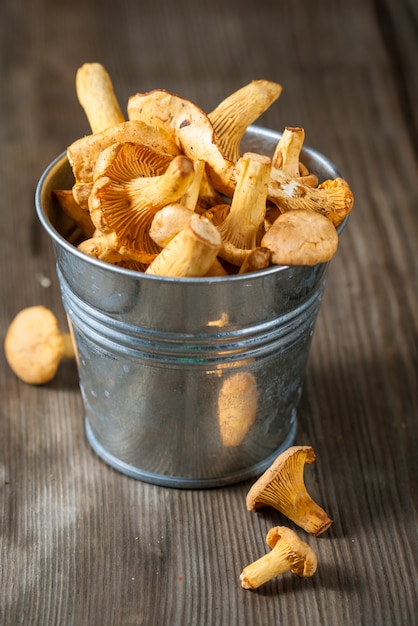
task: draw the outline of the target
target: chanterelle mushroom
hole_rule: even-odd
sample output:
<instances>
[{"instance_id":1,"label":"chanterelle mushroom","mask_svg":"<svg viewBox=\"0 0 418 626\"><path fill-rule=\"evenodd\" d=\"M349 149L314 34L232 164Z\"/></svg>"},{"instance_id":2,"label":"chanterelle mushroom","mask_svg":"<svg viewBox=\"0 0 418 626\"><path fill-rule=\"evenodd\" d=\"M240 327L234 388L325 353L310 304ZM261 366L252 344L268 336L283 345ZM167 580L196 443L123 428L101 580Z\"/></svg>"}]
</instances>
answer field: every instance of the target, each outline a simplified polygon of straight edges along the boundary
<instances>
[{"instance_id":1,"label":"chanterelle mushroom","mask_svg":"<svg viewBox=\"0 0 418 626\"><path fill-rule=\"evenodd\" d=\"M253 248L259 246L264 230L264 221L266 210L267 186L270 172L271 160L266 156L248 152L244 154L239 160L236 167L237 175L237 182L230 208L226 209L227 205L221 205L222 210L218 211L209 209L208 215L212 216L213 222L220 232L222 239L222 246L219 256L234 265L240 266ZM224 212L228 213L224 218Z\"/></svg>"},{"instance_id":2,"label":"chanterelle mushroom","mask_svg":"<svg viewBox=\"0 0 418 626\"><path fill-rule=\"evenodd\" d=\"M164 154L173 156L178 155L180 151L175 142L165 129L152 127L140 121L127 121L98 133L82 137L72 143L67 149L67 155L76 180L76 184L93 182L93 171L98 157L104 150L113 144L129 142L146 146L150 149Z\"/></svg>"},{"instance_id":3,"label":"chanterelle mushroom","mask_svg":"<svg viewBox=\"0 0 418 626\"><path fill-rule=\"evenodd\" d=\"M338 233L330 220L321 214L311 210L298 209L286 212L278 216L261 240L261 246L270 249L272 263L279 265L312 265L329 261L336 252L338 245Z\"/></svg>"},{"instance_id":4,"label":"chanterelle mushroom","mask_svg":"<svg viewBox=\"0 0 418 626\"><path fill-rule=\"evenodd\" d=\"M93 133L99 132L116 125L124 121L124 117L116 97L111 79L106 69L99 63L85 63L77 70L76 77L76 91L79 101L85 112Z\"/></svg>"},{"instance_id":5,"label":"chanterelle mushroom","mask_svg":"<svg viewBox=\"0 0 418 626\"><path fill-rule=\"evenodd\" d=\"M303 128L286 126L279 141L276 146L272 159L272 174L274 178L275 170L280 170L292 177L297 177L299 181L314 187L318 186L318 179L316 175L308 172L307 168L300 162L300 156L304 141L305 133Z\"/></svg>"},{"instance_id":6,"label":"chanterelle mushroom","mask_svg":"<svg viewBox=\"0 0 418 626\"><path fill-rule=\"evenodd\" d=\"M157 176L143 176L139 175L132 178L132 171L130 167L127 176L123 155L130 144L123 144L116 156L112 168L108 168L105 175L100 177L95 181L89 200L89 209L92 220L98 230L103 234L116 233L121 246L132 248L149 253L159 253L159 248L149 235L149 229L156 212L164 206L181 198L193 180L194 174L193 162L185 156L180 155L172 159L164 174Z\"/></svg>"},{"instance_id":7,"label":"chanterelle mushroom","mask_svg":"<svg viewBox=\"0 0 418 626\"><path fill-rule=\"evenodd\" d=\"M193 160L201 160L206 162L209 176L216 190L231 196L234 188L233 173L233 163L224 155L217 142L213 127L208 117L197 105L186 99L165 90L154 90L147 93L139 93L130 97L128 101L128 116L130 120L139 120L154 128L160 128L174 137L177 145L184 154Z\"/></svg>"},{"instance_id":8,"label":"chanterelle mushroom","mask_svg":"<svg viewBox=\"0 0 418 626\"><path fill-rule=\"evenodd\" d=\"M246 498L247 510L252 511L265 505L269 505L278 510L307 532L318 535L325 531L331 525L332 521L327 514L308 494L304 481L304 465L314 462L316 458L313 448L309 446L292 446L282 453L254 484L249 491Z\"/></svg>"},{"instance_id":9,"label":"chanterelle mushroom","mask_svg":"<svg viewBox=\"0 0 418 626\"><path fill-rule=\"evenodd\" d=\"M44 306L39 305L24 309L17 314L9 326L5 339L4 345L5 355L10 367L21 380L30 384L43 384L49 382L55 375L60 361L65 357L71 358L75 356L74 349L70 334L61 332L56 318L52 312Z\"/></svg>"},{"instance_id":10,"label":"chanterelle mushroom","mask_svg":"<svg viewBox=\"0 0 418 626\"><path fill-rule=\"evenodd\" d=\"M235 163L239 158L240 154L239 149L241 140L248 126L264 113L275 100L280 96L282 89L281 84L266 80L254 80L225 98L208 116L214 129L219 146L226 158Z\"/></svg>"},{"instance_id":11,"label":"chanterelle mushroom","mask_svg":"<svg viewBox=\"0 0 418 626\"><path fill-rule=\"evenodd\" d=\"M241 586L246 589L255 589L275 577L289 570L300 577L305 578L312 576L315 572L317 567L317 558L310 546L300 540L296 533L287 527L278 526L269 530L266 539L267 544L273 549L271 551L244 568L240 576Z\"/></svg>"},{"instance_id":12,"label":"chanterelle mushroom","mask_svg":"<svg viewBox=\"0 0 418 626\"><path fill-rule=\"evenodd\" d=\"M330 181L325 181L316 187L307 184L295 177L290 176L279 169L272 169L268 193L268 199L279 207L282 212L292 210L309 209L325 215L337 227L351 211L354 200L352 192L347 182L339 177Z\"/></svg>"}]
</instances>

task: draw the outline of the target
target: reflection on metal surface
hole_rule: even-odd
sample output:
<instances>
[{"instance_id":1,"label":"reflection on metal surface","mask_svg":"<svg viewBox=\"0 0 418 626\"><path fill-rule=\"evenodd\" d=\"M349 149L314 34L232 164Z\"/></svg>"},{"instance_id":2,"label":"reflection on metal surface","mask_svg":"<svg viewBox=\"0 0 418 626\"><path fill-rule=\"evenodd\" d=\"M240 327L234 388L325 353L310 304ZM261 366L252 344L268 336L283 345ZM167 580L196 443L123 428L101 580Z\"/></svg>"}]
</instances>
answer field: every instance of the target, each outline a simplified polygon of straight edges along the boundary
<instances>
[{"instance_id":1,"label":"reflection on metal surface","mask_svg":"<svg viewBox=\"0 0 418 626\"><path fill-rule=\"evenodd\" d=\"M223 444L228 447L232 447L239 446L244 440L255 420L257 412L258 400L259 395L256 382L254 375L249 372L238 372L230 376L224 380L219 393L218 404L218 416L220 433Z\"/></svg>"},{"instance_id":2,"label":"reflection on metal surface","mask_svg":"<svg viewBox=\"0 0 418 626\"><path fill-rule=\"evenodd\" d=\"M225 326L229 323L229 316L226 312L222 312L222 314L219 319L213 320L208 321L207 324L208 327L217 327L221 328Z\"/></svg>"}]
</instances>

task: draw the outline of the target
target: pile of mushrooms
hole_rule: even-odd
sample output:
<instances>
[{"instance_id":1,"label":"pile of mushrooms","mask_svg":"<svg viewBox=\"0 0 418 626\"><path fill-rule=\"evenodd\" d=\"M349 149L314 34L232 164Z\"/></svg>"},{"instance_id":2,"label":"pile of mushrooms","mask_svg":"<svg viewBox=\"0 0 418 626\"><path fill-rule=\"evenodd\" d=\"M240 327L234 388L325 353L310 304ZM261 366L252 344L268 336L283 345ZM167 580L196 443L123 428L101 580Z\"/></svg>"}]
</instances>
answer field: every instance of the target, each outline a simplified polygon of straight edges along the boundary
<instances>
[{"instance_id":1,"label":"pile of mushrooms","mask_svg":"<svg viewBox=\"0 0 418 626\"><path fill-rule=\"evenodd\" d=\"M222 275L253 271L274 265L313 265L331 260L338 246L337 227L352 209L353 195L346 181L340 178L321 182L299 161L304 140L304 129L286 127L271 158L254 152L240 153L240 143L249 125L255 122L281 94L281 84L266 80L254 80L226 98L208 115L191 101L162 89L133 95L128 99L126 120L118 103L110 76L100 63L86 63L77 70L76 91L93 133L74 141L66 150L76 183L71 190L56 189L54 193L63 210L78 226L83 239L78 246L81 251L106 262L150 274L180 277Z\"/></svg>"}]
</instances>

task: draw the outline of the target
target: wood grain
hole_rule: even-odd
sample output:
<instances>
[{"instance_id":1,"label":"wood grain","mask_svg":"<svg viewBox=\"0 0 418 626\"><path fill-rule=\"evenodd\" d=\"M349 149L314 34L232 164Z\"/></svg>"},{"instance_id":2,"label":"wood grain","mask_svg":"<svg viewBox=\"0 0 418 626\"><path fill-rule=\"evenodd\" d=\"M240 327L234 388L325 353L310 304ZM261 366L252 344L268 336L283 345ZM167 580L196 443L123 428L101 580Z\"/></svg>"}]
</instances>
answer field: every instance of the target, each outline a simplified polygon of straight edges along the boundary
<instances>
[{"instance_id":1,"label":"wood grain","mask_svg":"<svg viewBox=\"0 0 418 626\"><path fill-rule=\"evenodd\" d=\"M255 624L400 626L415 623L418 609L417 568L418 319L417 192L418 8L412 0L287 2L238 0L202 2L153 0L88 3L77 0L27 4L6 0L0 4L0 207L2 251L0 328L3 337L14 313L26 306L42 303L54 310L65 327L51 244L36 218L33 198L37 181L45 166L72 141L90 130L75 98L75 69L85 61L101 61L108 68L123 106L131 94L162 86L193 100L208 112L225 96L254 78L269 78L283 84L283 95L259 122L281 131L285 125L304 126L307 141L334 161L355 192L356 204L331 266L325 295L316 326L298 418L297 443L313 445L318 461L306 470L306 485L335 522L323 537L305 539L318 553L318 571L311 580L285 574L251 593L240 588L239 575L243 567L266 551L265 536L269 527L287 522L272 508L250 514L245 509L245 496L251 481L219 489L186 491L159 487L130 479L109 468L92 451L85 440L82 403L74 363L63 363L53 383L33 388L18 381L0 358L0 572L1 580L0 625L9 626L250 625Z\"/></svg>"}]
</instances>

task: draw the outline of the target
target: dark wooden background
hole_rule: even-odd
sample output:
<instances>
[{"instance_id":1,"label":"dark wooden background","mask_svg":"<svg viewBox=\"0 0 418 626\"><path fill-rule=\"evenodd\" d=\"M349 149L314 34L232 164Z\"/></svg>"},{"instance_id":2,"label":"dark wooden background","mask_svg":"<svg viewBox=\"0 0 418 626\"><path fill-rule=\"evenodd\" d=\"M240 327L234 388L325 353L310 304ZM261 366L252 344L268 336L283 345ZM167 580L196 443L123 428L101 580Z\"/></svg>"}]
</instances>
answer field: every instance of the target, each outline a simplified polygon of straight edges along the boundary
<instances>
[{"instance_id":1,"label":"dark wooden background","mask_svg":"<svg viewBox=\"0 0 418 626\"><path fill-rule=\"evenodd\" d=\"M76 68L86 61L101 61L109 70L122 105L132 93L162 87L187 97L208 111L231 92L258 77L281 82L284 94L259 122L279 131L286 125L305 127L306 141L332 159L352 186L357 202L331 267L326 293L315 332L299 414L297 443L313 445L318 460L306 473L307 486L335 521L323 537L307 539L318 552L319 570L309 581L285 574L253 592L243 591L238 580L242 567L266 551L265 534L271 526L287 522L272 510L250 515L245 508L245 495L251 482L221 489L187 491L151 486L120 475L97 458L85 441L82 406L74 363L63 363L53 383L35 388L18 381L0 356L0 626L253 625L410 625L417 622L418 474L417 325L418 4L412 0L360 0L172 1L1 0L0 11L0 217L1 221L0 330L2 338L15 312L32 304L46 304L65 324L50 242L38 223L34 207L34 188L45 166L72 141L90 130L76 99L74 83Z\"/></svg>"}]
</instances>

